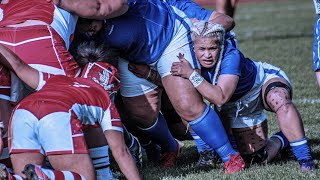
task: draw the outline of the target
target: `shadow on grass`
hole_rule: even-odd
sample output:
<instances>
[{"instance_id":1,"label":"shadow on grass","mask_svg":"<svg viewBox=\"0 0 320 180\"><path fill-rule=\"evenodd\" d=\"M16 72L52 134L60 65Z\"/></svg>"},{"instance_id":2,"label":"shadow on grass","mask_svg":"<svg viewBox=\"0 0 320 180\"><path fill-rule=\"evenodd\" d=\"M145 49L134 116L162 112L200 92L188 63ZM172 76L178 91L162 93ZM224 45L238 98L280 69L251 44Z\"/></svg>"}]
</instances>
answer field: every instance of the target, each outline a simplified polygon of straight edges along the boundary
<instances>
[{"instance_id":1,"label":"shadow on grass","mask_svg":"<svg viewBox=\"0 0 320 180\"><path fill-rule=\"evenodd\" d=\"M217 167L198 169L194 167L199 157L196 147L184 147L179 157L177 164L177 166L173 167L161 167L157 165L154 165L145 161L144 166L141 172L142 178L143 179L150 180L150 179L154 180L158 179L167 179L183 177L187 176L189 174L191 175L196 173L212 171L210 170L215 169L221 169L222 167L223 166L219 165Z\"/></svg>"}]
</instances>

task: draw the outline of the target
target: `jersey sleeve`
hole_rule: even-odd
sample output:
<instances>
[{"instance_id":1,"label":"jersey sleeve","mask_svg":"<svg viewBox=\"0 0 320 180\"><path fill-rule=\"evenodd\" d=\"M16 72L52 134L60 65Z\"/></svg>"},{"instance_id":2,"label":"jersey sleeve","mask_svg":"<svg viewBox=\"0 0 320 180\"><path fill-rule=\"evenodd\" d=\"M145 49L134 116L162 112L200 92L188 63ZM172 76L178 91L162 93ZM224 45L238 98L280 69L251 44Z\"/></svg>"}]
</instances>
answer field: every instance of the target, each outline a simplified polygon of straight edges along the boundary
<instances>
[{"instance_id":1,"label":"jersey sleeve","mask_svg":"<svg viewBox=\"0 0 320 180\"><path fill-rule=\"evenodd\" d=\"M110 103L110 105L108 109L104 112L104 115L100 123L99 123L103 131L110 130L114 130L118 131L123 132L123 126L118 111L115 106L114 103Z\"/></svg>"},{"instance_id":2,"label":"jersey sleeve","mask_svg":"<svg viewBox=\"0 0 320 180\"><path fill-rule=\"evenodd\" d=\"M42 72L39 71L39 80L37 88L34 90L38 91L45 85L47 80L50 78L55 77L56 75L48 73Z\"/></svg>"},{"instance_id":3,"label":"jersey sleeve","mask_svg":"<svg viewBox=\"0 0 320 180\"><path fill-rule=\"evenodd\" d=\"M211 10L206 9L200 6L194 2L190 0L167 0L166 2L182 11L190 18L196 18L199 20L208 21L213 11Z\"/></svg>"},{"instance_id":4,"label":"jersey sleeve","mask_svg":"<svg viewBox=\"0 0 320 180\"><path fill-rule=\"evenodd\" d=\"M221 74L228 74L241 76L241 57L240 53L237 49L232 46L231 42L227 41L225 51L224 57L221 64Z\"/></svg>"}]
</instances>

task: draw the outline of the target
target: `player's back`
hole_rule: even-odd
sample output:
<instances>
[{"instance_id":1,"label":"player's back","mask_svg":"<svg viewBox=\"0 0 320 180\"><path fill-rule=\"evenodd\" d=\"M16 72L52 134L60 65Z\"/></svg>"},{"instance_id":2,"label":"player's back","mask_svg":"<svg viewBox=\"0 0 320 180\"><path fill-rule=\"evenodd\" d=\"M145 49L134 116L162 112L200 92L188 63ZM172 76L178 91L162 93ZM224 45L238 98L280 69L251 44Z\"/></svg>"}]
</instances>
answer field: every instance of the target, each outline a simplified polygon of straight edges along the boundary
<instances>
[{"instance_id":1,"label":"player's back","mask_svg":"<svg viewBox=\"0 0 320 180\"><path fill-rule=\"evenodd\" d=\"M8 25L17 24L24 22L27 20L37 20L42 21L48 24L51 24L53 20L54 4L46 1L32 0L8 0L10 1L6 4L1 4L0 7L2 9L3 13L3 17L1 21L0 22L0 27L4 27Z\"/></svg>"},{"instance_id":2,"label":"player's back","mask_svg":"<svg viewBox=\"0 0 320 180\"><path fill-rule=\"evenodd\" d=\"M137 63L146 63L144 62L152 63L156 61L161 55L171 40L175 25L174 25L176 16L173 8L163 1L155 0L148 1L146 0L141 0L130 6L129 10L122 16L106 20L106 38L105 45L124 50L124 58Z\"/></svg>"},{"instance_id":3,"label":"player's back","mask_svg":"<svg viewBox=\"0 0 320 180\"><path fill-rule=\"evenodd\" d=\"M71 37L75 30L77 20L77 16L56 6L51 2L35 0L9 0L8 4L0 4L0 28L1 28L13 25L17 25L23 23L27 21L36 21L49 25L55 29L65 42L67 49L69 46ZM31 23L27 25L29 26L33 24Z\"/></svg>"},{"instance_id":4,"label":"player's back","mask_svg":"<svg viewBox=\"0 0 320 180\"><path fill-rule=\"evenodd\" d=\"M51 78L47 80L46 84L38 91L30 95L21 101L24 102L38 100L50 102L54 102L65 107L70 109L72 106L76 105L99 106L97 107L107 108L110 102L109 95L105 89L98 84L89 79L81 78L72 78L61 75L56 76Z\"/></svg>"}]
</instances>

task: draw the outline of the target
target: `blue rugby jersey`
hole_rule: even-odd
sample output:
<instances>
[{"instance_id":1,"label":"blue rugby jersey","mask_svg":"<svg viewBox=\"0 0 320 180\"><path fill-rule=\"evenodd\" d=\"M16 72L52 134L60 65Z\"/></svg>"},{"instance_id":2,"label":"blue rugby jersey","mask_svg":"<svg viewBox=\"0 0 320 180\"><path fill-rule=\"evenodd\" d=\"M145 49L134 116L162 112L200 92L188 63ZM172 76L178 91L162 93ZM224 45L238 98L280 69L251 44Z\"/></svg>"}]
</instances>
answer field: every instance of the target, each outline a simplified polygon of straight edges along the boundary
<instances>
[{"instance_id":1,"label":"blue rugby jersey","mask_svg":"<svg viewBox=\"0 0 320 180\"><path fill-rule=\"evenodd\" d=\"M106 47L113 48L121 50L121 57L130 61L141 64L151 64L157 61L164 51L172 39L176 21L177 19L182 20L175 12L174 8L181 10L190 18L196 18L202 20L208 20L213 11L202 8L190 0L169 0L165 1L161 0L137 0L129 3L130 5L129 9L124 15L114 18L106 20L105 44Z\"/></svg>"},{"instance_id":2,"label":"blue rugby jersey","mask_svg":"<svg viewBox=\"0 0 320 180\"><path fill-rule=\"evenodd\" d=\"M221 65L220 72L219 70L218 76L218 78L220 74L230 74L239 76L239 80L236 88L235 91L230 100L230 102L233 102L239 99L249 91L250 91L254 84L257 72L257 68L254 63L253 61L248 58L245 58L243 54L236 48L232 45L232 41L231 40L227 40L225 45L225 49ZM202 68L201 71L203 77L209 82L213 83L213 78L215 67L215 66L211 68Z\"/></svg>"}]
</instances>

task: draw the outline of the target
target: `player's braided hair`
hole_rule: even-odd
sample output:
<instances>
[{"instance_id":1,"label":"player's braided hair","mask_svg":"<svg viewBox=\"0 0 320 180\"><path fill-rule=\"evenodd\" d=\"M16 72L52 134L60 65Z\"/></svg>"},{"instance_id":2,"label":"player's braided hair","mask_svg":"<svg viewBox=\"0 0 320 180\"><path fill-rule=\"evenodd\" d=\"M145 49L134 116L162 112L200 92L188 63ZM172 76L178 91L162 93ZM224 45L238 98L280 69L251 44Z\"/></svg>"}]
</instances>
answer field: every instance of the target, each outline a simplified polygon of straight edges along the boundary
<instances>
[{"instance_id":1,"label":"player's braided hair","mask_svg":"<svg viewBox=\"0 0 320 180\"><path fill-rule=\"evenodd\" d=\"M217 84L216 83L217 76L221 65L221 62L224 50L224 41L225 41L224 37L225 35L225 31L222 25L214 23L215 22L200 21L196 21L198 22L194 22L192 28L191 27L192 38L193 42L196 38L202 38L209 37L207 38L213 37L218 39L219 40L220 48L220 52L217 63L213 79L213 84Z\"/></svg>"}]
</instances>

